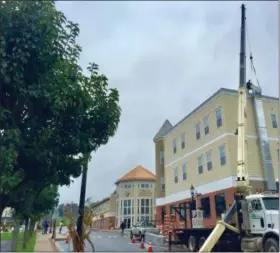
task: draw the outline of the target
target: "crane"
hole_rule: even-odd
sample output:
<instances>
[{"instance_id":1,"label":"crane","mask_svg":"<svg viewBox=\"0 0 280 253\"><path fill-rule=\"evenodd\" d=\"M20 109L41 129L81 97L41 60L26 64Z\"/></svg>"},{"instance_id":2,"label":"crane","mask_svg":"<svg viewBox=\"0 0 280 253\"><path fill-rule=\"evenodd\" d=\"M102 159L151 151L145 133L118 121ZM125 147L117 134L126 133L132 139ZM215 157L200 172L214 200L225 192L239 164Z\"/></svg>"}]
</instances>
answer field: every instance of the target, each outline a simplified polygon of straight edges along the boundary
<instances>
[{"instance_id":1,"label":"crane","mask_svg":"<svg viewBox=\"0 0 280 253\"><path fill-rule=\"evenodd\" d=\"M250 225L249 211L252 206L252 202L249 201L252 195L252 190L249 181L247 163L247 108L247 98L250 91L252 95L257 122L259 135L261 139L260 149L265 177L265 188L271 192L276 191L276 185L273 172L273 168L271 164L271 159L268 142L265 140L265 136L261 136L262 126L260 121L261 119L258 115L258 109L260 102L257 96L261 94L261 87L253 85L251 81L246 82L246 14L245 4L242 4L241 9L241 27L240 50L239 78L238 99L238 121L236 134L237 136L237 169L236 190L235 201L222 220L217 222L217 224L200 249L199 252L210 252L217 243L226 229L233 231L236 235L240 237L240 242L243 237L243 245L247 246L251 242L255 243L254 249L258 248L259 250L266 249L271 249L266 245L269 243L274 245L274 249L271 245L273 250L279 251L279 245L277 250L277 243L279 244L279 228L274 231L268 230L263 233L262 237L256 236ZM237 221L237 228L227 223L235 217ZM252 55L250 58L252 63ZM262 196L260 196L259 202Z\"/></svg>"}]
</instances>

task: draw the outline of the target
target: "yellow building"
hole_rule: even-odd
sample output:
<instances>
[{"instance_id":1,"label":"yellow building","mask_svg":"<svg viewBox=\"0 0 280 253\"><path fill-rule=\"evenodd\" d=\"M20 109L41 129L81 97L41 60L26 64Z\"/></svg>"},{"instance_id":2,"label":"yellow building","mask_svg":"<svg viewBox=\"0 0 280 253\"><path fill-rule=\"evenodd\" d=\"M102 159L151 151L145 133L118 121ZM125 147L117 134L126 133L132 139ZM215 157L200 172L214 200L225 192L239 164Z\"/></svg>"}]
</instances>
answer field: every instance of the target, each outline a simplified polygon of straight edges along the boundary
<instances>
[{"instance_id":1,"label":"yellow building","mask_svg":"<svg viewBox=\"0 0 280 253\"><path fill-rule=\"evenodd\" d=\"M116 206L116 198L117 196L115 191L110 197L105 198L97 203L93 206L92 205L92 210L94 215L93 220L93 228L104 229L110 229L115 227Z\"/></svg>"},{"instance_id":2,"label":"yellow building","mask_svg":"<svg viewBox=\"0 0 280 253\"><path fill-rule=\"evenodd\" d=\"M204 210L204 226L213 226L218 218L233 202L237 169L237 136L234 134L237 128L238 91L222 88L214 94L173 127L167 119L154 138L156 165L156 193L157 219L163 221L163 215L170 212L170 206L189 206L191 195L190 188L192 184L197 194L196 204ZM247 122L248 126L247 130L248 146L248 164L249 178L254 191L264 187L264 171L262 167L261 155L258 143L257 129L252 99L249 95L248 100ZM274 176L279 186L278 163L279 159L278 136L277 130L278 126L277 118L278 112L278 99L262 95L261 100L263 105L272 162L274 169Z\"/></svg>"},{"instance_id":3,"label":"yellow building","mask_svg":"<svg viewBox=\"0 0 280 253\"><path fill-rule=\"evenodd\" d=\"M117 190L117 200L116 225L118 228L123 220L126 224L126 228L130 228L130 226L141 220L150 220L150 221L155 219L155 186L156 176L151 172L142 166L138 166L132 170L125 175L116 182Z\"/></svg>"}]
</instances>

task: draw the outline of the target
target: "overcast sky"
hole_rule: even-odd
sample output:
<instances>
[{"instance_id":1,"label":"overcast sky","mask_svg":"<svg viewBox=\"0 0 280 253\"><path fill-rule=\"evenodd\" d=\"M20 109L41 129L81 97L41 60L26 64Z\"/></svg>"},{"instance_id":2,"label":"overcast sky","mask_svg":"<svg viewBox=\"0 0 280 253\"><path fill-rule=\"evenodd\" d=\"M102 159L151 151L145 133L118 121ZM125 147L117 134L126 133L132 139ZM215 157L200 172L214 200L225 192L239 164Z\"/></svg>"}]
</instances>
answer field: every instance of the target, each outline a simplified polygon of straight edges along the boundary
<instances>
[{"instance_id":1,"label":"overcast sky","mask_svg":"<svg viewBox=\"0 0 280 253\"><path fill-rule=\"evenodd\" d=\"M79 44L84 48L80 59L82 67L86 68L88 62L93 61L99 65L101 72L108 76L110 87L116 87L120 93L120 102L122 109L122 115L117 134L111 139L107 145L102 147L95 153L89 166L87 185L87 196L96 201L106 197L115 190L115 181L133 168L140 164L155 172L155 161L153 137L166 119L170 120L172 124L176 123L221 87L237 89L238 84L241 2L148 2L108 2L58 1L57 6L71 21L79 23L80 27ZM255 61L258 77L264 94L273 96L278 93L278 29L277 2L270 2L246 2L249 42ZM80 179L76 179L70 187L64 187L60 189L60 202L78 202L80 190ZM250 78L250 67L248 62L247 78Z\"/></svg>"}]
</instances>

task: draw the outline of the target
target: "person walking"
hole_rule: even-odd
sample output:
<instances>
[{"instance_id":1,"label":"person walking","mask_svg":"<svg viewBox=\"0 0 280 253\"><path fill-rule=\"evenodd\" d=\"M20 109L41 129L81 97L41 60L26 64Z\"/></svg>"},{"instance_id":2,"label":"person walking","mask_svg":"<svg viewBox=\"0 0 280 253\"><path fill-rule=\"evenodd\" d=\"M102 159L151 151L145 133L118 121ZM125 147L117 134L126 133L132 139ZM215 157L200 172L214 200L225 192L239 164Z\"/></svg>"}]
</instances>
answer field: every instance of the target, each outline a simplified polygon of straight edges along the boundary
<instances>
[{"instance_id":1,"label":"person walking","mask_svg":"<svg viewBox=\"0 0 280 253\"><path fill-rule=\"evenodd\" d=\"M63 223L64 222L60 221L59 228L59 233L61 234L62 233Z\"/></svg>"},{"instance_id":2,"label":"person walking","mask_svg":"<svg viewBox=\"0 0 280 253\"><path fill-rule=\"evenodd\" d=\"M45 231L44 229L44 234L47 234L48 232L49 222L47 218L44 223L44 227Z\"/></svg>"},{"instance_id":3,"label":"person walking","mask_svg":"<svg viewBox=\"0 0 280 253\"><path fill-rule=\"evenodd\" d=\"M47 220L45 219L42 225L42 232L43 230L42 234L45 234L46 232Z\"/></svg>"},{"instance_id":4,"label":"person walking","mask_svg":"<svg viewBox=\"0 0 280 253\"><path fill-rule=\"evenodd\" d=\"M121 232L122 235L124 235L125 223L126 222L122 221L121 226L120 226L122 231Z\"/></svg>"}]
</instances>

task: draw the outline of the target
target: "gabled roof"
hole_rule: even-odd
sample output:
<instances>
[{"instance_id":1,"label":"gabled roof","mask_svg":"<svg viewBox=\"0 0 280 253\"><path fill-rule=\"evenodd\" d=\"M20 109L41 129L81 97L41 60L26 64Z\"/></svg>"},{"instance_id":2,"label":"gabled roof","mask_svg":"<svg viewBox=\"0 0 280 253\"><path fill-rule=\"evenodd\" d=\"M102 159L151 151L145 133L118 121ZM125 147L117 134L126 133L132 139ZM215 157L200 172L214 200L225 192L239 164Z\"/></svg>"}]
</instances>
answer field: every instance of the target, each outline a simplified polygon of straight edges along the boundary
<instances>
[{"instance_id":1,"label":"gabled roof","mask_svg":"<svg viewBox=\"0 0 280 253\"><path fill-rule=\"evenodd\" d=\"M172 124L168 121L170 120L166 120L155 136L153 140L155 141L160 138L163 138L166 134L167 133L173 128Z\"/></svg>"},{"instance_id":2,"label":"gabled roof","mask_svg":"<svg viewBox=\"0 0 280 253\"><path fill-rule=\"evenodd\" d=\"M140 165L130 171L118 180L117 180L116 184L121 183L119 182L132 181L142 180L155 181L156 179L156 178L155 174L154 174L142 166Z\"/></svg>"}]
</instances>

